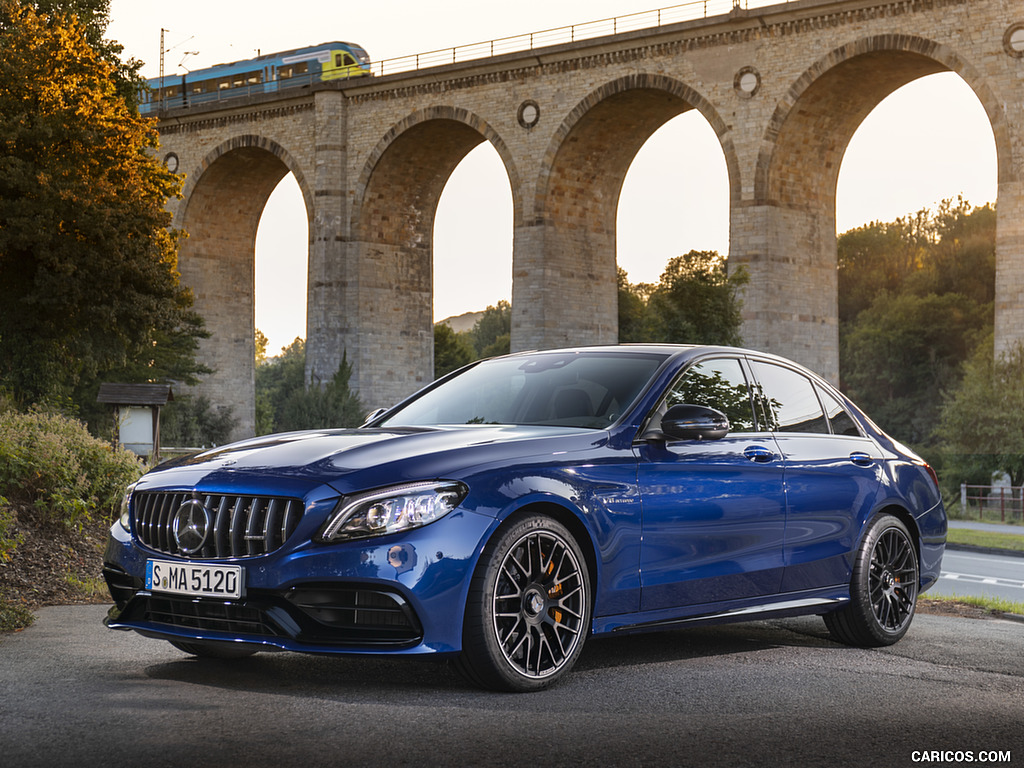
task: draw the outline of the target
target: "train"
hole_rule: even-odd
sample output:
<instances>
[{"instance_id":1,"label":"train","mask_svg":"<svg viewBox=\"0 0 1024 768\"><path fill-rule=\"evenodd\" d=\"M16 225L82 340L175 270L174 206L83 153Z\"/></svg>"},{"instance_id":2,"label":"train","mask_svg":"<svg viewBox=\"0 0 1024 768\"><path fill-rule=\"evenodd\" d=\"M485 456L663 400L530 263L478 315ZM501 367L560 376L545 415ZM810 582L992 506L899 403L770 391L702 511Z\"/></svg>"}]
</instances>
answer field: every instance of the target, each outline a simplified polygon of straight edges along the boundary
<instances>
[{"instance_id":1,"label":"train","mask_svg":"<svg viewBox=\"0 0 1024 768\"><path fill-rule=\"evenodd\" d=\"M223 64L178 75L147 79L148 87L139 92L139 113L148 114L259 93L275 92L288 88L304 86L319 82L369 76L371 72L369 56L363 48L353 43L336 41L308 47L262 55L250 59Z\"/></svg>"}]
</instances>

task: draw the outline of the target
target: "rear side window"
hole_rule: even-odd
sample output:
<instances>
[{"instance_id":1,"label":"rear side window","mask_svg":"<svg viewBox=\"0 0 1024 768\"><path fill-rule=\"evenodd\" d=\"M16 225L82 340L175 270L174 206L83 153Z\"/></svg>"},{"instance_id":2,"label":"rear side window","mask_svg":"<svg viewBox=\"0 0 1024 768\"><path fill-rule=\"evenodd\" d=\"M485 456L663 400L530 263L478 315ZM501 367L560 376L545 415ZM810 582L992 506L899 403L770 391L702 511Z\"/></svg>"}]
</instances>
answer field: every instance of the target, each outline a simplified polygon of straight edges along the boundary
<instances>
[{"instance_id":1,"label":"rear side window","mask_svg":"<svg viewBox=\"0 0 1024 768\"><path fill-rule=\"evenodd\" d=\"M752 368L759 383L758 396L770 431L829 434L831 430L811 381L797 371L769 363L751 361Z\"/></svg>"},{"instance_id":2,"label":"rear side window","mask_svg":"<svg viewBox=\"0 0 1024 768\"><path fill-rule=\"evenodd\" d=\"M833 433L838 435L853 436L862 436L861 430L842 404L830 393L820 387L816 387L819 394Z\"/></svg>"}]
</instances>

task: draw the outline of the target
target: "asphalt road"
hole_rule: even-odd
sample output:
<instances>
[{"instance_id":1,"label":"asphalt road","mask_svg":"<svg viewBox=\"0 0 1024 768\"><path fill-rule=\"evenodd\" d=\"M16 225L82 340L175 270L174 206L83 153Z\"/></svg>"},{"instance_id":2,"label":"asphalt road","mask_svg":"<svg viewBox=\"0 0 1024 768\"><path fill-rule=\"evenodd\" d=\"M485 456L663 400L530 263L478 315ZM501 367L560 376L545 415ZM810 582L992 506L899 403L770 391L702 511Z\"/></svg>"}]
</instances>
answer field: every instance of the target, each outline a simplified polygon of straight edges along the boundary
<instances>
[{"instance_id":1,"label":"asphalt road","mask_svg":"<svg viewBox=\"0 0 1024 768\"><path fill-rule=\"evenodd\" d=\"M492 694L467 686L448 665L268 653L232 663L191 660L164 643L102 628L103 606L45 608L29 630L0 638L0 764L13 768L28 766L347 766L868 766L963 765L967 754L1024 765L1024 624L918 615L906 639L890 649L871 651L844 647L829 641L817 617L686 630L589 642L574 674L555 689L535 694Z\"/></svg>"},{"instance_id":2,"label":"asphalt road","mask_svg":"<svg viewBox=\"0 0 1024 768\"><path fill-rule=\"evenodd\" d=\"M926 595L996 597L1024 604L1024 558L1017 556L1004 556L947 549L943 556L942 571L939 581Z\"/></svg>"}]
</instances>

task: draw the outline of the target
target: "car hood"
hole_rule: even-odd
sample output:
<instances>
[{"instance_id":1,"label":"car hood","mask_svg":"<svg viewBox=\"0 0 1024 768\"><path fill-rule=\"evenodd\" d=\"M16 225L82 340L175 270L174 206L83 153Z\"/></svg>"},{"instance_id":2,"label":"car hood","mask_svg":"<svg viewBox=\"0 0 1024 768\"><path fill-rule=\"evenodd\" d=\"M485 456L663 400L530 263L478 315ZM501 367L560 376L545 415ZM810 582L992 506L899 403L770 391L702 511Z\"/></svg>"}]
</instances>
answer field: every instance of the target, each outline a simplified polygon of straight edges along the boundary
<instances>
[{"instance_id":1,"label":"car hood","mask_svg":"<svg viewBox=\"0 0 1024 768\"><path fill-rule=\"evenodd\" d=\"M468 471L480 469L491 463L504 466L536 456L578 452L606 442L608 433L582 428L483 425L463 427L328 430L288 433L252 439L164 463L145 476L138 485L139 490L163 487L229 487L278 485L293 492L327 483L342 493L393 483L434 478L457 479Z\"/></svg>"}]
</instances>

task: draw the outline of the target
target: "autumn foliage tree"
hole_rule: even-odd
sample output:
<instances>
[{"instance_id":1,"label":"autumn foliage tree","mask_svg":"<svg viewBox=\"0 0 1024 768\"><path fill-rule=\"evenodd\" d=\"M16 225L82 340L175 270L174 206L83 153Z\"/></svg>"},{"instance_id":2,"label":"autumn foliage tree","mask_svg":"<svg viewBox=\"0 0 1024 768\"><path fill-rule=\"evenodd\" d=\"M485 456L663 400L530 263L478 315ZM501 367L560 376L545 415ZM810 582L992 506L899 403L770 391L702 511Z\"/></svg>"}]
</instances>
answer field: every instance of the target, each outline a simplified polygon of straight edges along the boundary
<instances>
[{"instance_id":1,"label":"autumn foliage tree","mask_svg":"<svg viewBox=\"0 0 1024 768\"><path fill-rule=\"evenodd\" d=\"M66 399L103 374L115 371L142 380L170 374L183 379L203 371L192 359L203 322L191 311L192 295L178 283L176 238L164 203L180 193L180 181L150 154L158 140L154 122L141 117L123 93L124 82L108 55L89 44L90 31L73 16L47 15L18 0L0 0L0 289L0 383L22 404Z\"/></svg>"}]
</instances>

